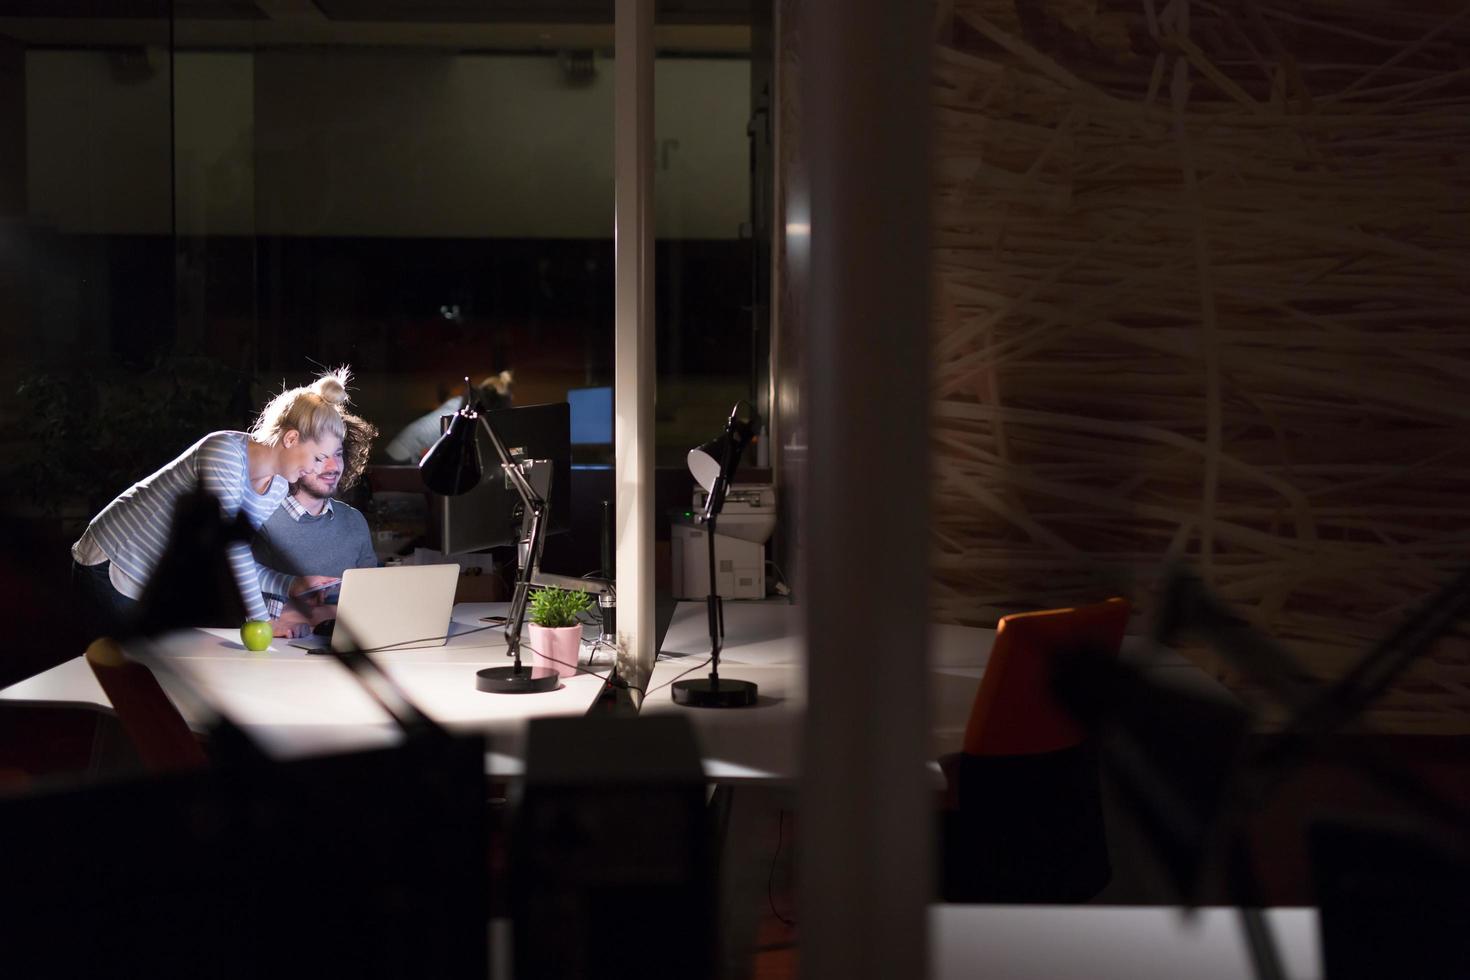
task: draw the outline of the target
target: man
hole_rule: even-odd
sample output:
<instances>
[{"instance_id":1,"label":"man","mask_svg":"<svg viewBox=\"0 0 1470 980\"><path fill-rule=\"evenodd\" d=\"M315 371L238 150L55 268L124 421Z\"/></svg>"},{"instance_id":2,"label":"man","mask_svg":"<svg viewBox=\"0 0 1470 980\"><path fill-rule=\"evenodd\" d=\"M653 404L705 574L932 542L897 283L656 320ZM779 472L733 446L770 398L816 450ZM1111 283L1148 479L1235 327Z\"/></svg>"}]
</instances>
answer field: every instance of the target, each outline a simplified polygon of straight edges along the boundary
<instances>
[{"instance_id":1,"label":"man","mask_svg":"<svg viewBox=\"0 0 1470 980\"><path fill-rule=\"evenodd\" d=\"M305 476L292 485L287 496L259 529L251 546L257 561L289 574L340 577L347 568L378 567L367 522L359 511L334 497L334 493L351 487L361 477L377 429L362 418L343 411L345 433L341 448L322 465L318 474ZM265 596L271 617L281 616L284 601L280 596ZM311 619L317 623L335 616L335 606L319 606Z\"/></svg>"},{"instance_id":2,"label":"man","mask_svg":"<svg viewBox=\"0 0 1470 980\"><path fill-rule=\"evenodd\" d=\"M459 412L464 400L462 394L455 394L437 408L410 423L389 442L385 449L386 455L396 463L417 465L423 455L440 437L441 417ZM476 396L488 411L510 407L513 376L511 370L504 370L482 379L476 387Z\"/></svg>"}]
</instances>

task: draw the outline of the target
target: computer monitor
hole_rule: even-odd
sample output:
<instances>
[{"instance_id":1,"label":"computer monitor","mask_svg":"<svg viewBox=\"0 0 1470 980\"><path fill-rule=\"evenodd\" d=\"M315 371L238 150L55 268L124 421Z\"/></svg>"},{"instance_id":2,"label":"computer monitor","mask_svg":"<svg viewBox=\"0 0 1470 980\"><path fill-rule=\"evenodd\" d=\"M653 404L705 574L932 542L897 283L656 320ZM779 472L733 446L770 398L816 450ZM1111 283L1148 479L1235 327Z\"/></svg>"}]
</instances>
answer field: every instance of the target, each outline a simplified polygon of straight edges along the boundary
<instances>
[{"instance_id":1,"label":"computer monitor","mask_svg":"<svg viewBox=\"0 0 1470 980\"><path fill-rule=\"evenodd\" d=\"M593 387L567 390L567 400L570 407L572 445L610 445L613 441L613 389L609 387Z\"/></svg>"},{"instance_id":2,"label":"computer monitor","mask_svg":"<svg viewBox=\"0 0 1470 980\"><path fill-rule=\"evenodd\" d=\"M568 389L567 396L571 414L571 441L574 467L609 468L613 461L614 424L613 407L613 390L610 386Z\"/></svg>"},{"instance_id":3,"label":"computer monitor","mask_svg":"<svg viewBox=\"0 0 1470 980\"><path fill-rule=\"evenodd\" d=\"M442 551L451 555L516 544L520 539L523 508L520 496L506 478L492 442L478 423L476 431L484 475L476 488L460 496L440 498ZM548 511L548 535L571 530L571 492L570 408L566 402L490 411L484 414L514 459L548 459L552 461ZM537 490L545 493L545 488L533 479Z\"/></svg>"}]
</instances>

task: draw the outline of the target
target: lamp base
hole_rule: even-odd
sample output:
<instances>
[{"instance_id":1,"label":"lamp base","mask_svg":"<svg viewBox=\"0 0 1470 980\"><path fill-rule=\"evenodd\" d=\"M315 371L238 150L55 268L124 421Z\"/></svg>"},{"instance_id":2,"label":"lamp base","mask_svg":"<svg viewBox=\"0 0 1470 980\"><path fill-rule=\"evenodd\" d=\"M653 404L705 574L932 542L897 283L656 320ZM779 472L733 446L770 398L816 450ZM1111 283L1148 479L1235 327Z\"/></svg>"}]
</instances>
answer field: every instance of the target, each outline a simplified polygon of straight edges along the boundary
<instances>
[{"instance_id":1,"label":"lamp base","mask_svg":"<svg viewBox=\"0 0 1470 980\"><path fill-rule=\"evenodd\" d=\"M758 687L754 682L709 677L672 683L672 699L677 704L693 707L724 708L754 706L758 700Z\"/></svg>"},{"instance_id":2,"label":"lamp base","mask_svg":"<svg viewBox=\"0 0 1470 980\"><path fill-rule=\"evenodd\" d=\"M476 671L476 686L478 690L492 693L515 694L543 693L555 690L559 686L561 678L555 669L520 665L514 666L486 668Z\"/></svg>"}]
</instances>

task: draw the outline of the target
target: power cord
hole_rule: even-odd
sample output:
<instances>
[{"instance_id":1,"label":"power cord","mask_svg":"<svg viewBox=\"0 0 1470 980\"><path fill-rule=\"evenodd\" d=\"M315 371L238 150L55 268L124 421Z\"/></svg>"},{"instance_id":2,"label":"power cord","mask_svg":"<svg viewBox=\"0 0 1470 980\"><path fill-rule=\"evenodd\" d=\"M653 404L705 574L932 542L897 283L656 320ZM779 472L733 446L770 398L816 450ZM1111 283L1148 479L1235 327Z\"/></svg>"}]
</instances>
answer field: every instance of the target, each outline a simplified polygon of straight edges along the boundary
<instances>
[{"instance_id":1,"label":"power cord","mask_svg":"<svg viewBox=\"0 0 1470 980\"><path fill-rule=\"evenodd\" d=\"M777 563L770 559L766 559L764 564L775 570L776 575L776 579L773 583L773 589L780 595L792 602L792 590L787 580L785 573Z\"/></svg>"},{"instance_id":2,"label":"power cord","mask_svg":"<svg viewBox=\"0 0 1470 980\"><path fill-rule=\"evenodd\" d=\"M371 654L389 651L408 646L448 640L470 635L480 632L498 628L504 624L492 624L486 626L476 627L460 632L401 641L376 647L361 649L355 652Z\"/></svg>"},{"instance_id":3,"label":"power cord","mask_svg":"<svg viewBox=\"0 0 1470 980\"><path fill-rule=\"evenodd\" d=\"M616 673L616 669L611 673L605 675L576 663L570 663L549 656L539 651L528 643L522 642L521 647L532 652L536 656L555 664L570 667L579 672L589 674L616 688L637 691L647 697L642 688L630 683Z\"/></svg>"},{"instance_id":4,"label":"power cord","mask_svg":"<svg viewBox=\"0 0 1470 980\"><path fill-rule=\"evenodd\" d=\"M408 640L372 648L361 649L355 652L366 654L373 654L413 645L442 641L504 627L505 623L493 623L485 626L476 627L460 632ZM611 674L605 675L576 663L569 663L547 656L523 641L520 646L553 663L570 667L577 671L589 674L616 688L637 691L647 697L643 688L632 684L616 674L616 667Z\"/></svg>"},{"instance_id":5,"label":"power cord","mask_svg":"<svg viewBox=\"0 0 1470 980\"><path fill-rule=\"evenodd\" d=\"M650 689L645 695L645 699L653 693L671 685L689 673L708 665L713 660L713 655L701 663L691 667L685 670L668 681L655 687Z\"/></svg>"}]
</instances>

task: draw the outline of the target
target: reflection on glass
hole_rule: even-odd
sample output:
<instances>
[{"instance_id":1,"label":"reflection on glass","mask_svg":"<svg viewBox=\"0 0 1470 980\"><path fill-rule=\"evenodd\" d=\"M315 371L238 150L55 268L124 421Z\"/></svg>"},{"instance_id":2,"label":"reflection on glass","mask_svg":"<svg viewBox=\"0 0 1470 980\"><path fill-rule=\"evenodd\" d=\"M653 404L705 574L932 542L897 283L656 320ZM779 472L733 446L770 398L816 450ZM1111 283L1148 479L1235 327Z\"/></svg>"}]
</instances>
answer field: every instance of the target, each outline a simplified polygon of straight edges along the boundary
<instances>
[{"instance_id":1,"label":"reflection on glass","mask_svg":"<svg viewBox=\"0 0 1470 980\"><path fill-rule=\"evenodd\" d=\"M708 4L698 18L672 8L659 10L655 29L660 46L654 72L655 127L656 338L659 387L656 420L659 467L683 468L685 453L726 416L735 400L748 400L765 416L768 351L768 315L762 293L770 263L761 264L760 201L770 199L762 190L767 129L760 117L761 87L769 72L753 53L751 4Z\"/></svg>"},{"instance_id":2,"label":"reflection on glass","mask_svg":"<svg viewBox=\"0 0 1470 980\"><path fill-rule=\"evenodd\" d=\"M42 10L10 4L0 20L0 346L0 436L7 446L0 495L5 514L66 539L57 522L84 519L109 495L139 476L137 459L155 463L150 441L171 439L177 432L170 410L176 388L161 392L154 366L172 334L171 63L166 5L155 1L107 4L114 17L38 16ZM37 548L38 573L64 580L69 555L48 543ZM223 397L200 400L206 411L219 408L230 395L227 380Z\"/></svg>"},{"instance_id":3,"label":"reflection on glass","mask_svg":"<svg viewBox=\"0 0 1470 980\"><path fill-rule=\"evenodd\" d=\"M402 428L454 399L463 380L512 375L506 394L517 405L571 399L599 412L595 393L613 383L613 0L578 0L553 21L535 3L371 4L376 20L362 19L362 4L317 0L312 5L121 0L111 4L9 5L0 20L0 321L8 356L0 364L0 419L16 478L4 482L6 515L43 515L58 542L74 540L78 524L157 460L156 445L184 445L210 429L243 427L266 392L311 378L320 365L352 364L355 408L381 429L377 454ZM770 59L753 56L747 3L699 3L696 14L660 15L655 89L659 461L682 469L684 452L741 397L766 410L765 201L769 201L769 127L763 120ZM558 571L595 571L599 506L593 501L586 555ZM606 466L611 445L579 442L579 462ZM408 532L393 547L429 540Z\"/></svg>"}]
</instances>

